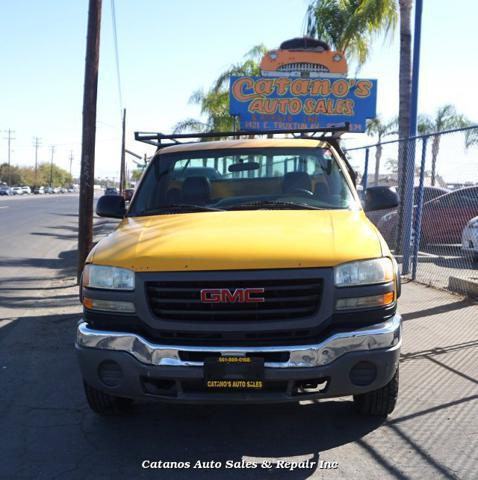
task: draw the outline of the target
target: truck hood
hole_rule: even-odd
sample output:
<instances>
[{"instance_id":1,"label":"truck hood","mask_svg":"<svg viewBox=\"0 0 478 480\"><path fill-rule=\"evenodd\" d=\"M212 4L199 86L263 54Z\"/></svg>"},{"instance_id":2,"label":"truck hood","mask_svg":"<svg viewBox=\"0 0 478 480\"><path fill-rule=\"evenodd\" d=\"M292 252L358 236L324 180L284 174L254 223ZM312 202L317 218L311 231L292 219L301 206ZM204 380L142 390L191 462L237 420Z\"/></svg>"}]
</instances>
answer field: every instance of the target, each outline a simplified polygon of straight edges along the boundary
<instances>
[{"instance_id":1,"label":"truck hood","mask_svg":"<svg viewBox=\"0 0 478 480\"><path fill-rule=\"evenodd\" d=\"M113 233L99 242L89 256L86 262L128 268L138 272L156 271L186 271L331 267L347 261L378 257L385 254L379 234L362 211L334 210L315 211L311 210L257 210L253 211L208 212L140 217L131 217L124 219Z\"/></svg>"}]
</instances>

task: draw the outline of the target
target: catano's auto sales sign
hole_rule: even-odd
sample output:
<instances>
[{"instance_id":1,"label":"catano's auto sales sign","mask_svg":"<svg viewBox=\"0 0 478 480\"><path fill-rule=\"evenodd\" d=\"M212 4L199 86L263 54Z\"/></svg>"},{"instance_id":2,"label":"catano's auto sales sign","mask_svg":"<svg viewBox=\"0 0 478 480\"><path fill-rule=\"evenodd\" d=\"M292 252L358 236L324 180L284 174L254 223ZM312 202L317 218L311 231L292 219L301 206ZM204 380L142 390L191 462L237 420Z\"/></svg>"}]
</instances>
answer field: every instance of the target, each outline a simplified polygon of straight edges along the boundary
<instances>
[{"instance_id":1,"label":"catano's auto sales sign","mask_svg":"<svg viewBox=\"0 0 478 480\"><path fill-rule=\"evenodd\" d=\"M336 78L309 78L237 76L230 79L230 114L239 117L240 130L266 130L326 128L350 122L350 131L364 133L367 119L376 117L377 81L368 79Z\"/></svg>"}]
</instances>

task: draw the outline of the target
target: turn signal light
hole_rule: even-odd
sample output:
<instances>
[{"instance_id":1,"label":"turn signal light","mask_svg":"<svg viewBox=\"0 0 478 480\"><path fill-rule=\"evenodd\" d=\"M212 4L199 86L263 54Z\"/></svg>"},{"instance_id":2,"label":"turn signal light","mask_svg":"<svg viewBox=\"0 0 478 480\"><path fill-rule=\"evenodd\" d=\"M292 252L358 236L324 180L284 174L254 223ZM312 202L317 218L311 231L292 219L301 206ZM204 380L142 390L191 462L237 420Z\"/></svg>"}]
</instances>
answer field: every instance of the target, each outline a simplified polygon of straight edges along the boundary
<instances>
[{"instance_id":1,"label":"turn signal light","mask_svg":"<svg viewBox=\"0 0 478 480\"><path fill-rule=\"evenodd\" d=\"M377 295L360 297L348 298L341 298L337 300L336 306L336 310L348 310L381 307L389 305L393 303L395 299L395 295L394 292L386 292L388 293Z\"/></svg>"},{"instance_id":2,"label":"turn signal light","mask_svg":"<svg viewBox=\"0 0 478 480\"><path fill-rule=\"evenodd\" d=\"M104 300L100 299L95 299L87 297L83 297L83 306L88 309L94 310L123 313L135 313L135 306L133 302L119 301Z\"/></svg>"}]
</instances>

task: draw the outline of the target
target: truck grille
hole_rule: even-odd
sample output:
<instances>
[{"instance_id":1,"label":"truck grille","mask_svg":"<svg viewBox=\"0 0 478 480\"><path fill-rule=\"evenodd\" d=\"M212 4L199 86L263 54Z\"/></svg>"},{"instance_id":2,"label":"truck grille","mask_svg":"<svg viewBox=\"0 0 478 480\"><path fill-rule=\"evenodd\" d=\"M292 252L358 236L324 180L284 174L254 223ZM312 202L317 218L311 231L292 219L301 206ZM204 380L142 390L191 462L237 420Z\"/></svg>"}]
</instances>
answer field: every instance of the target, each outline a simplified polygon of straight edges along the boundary
<instances>
[{"instance_id":1,"label":"truck grille","mask_svg":"<svg viewBox=\"0 0 478 480\"><path fill-rule=\"evenodd\" d=\"M237 281L172 281L146 282L146 289L150 306L156 316L164 320L203 321L237 321L260 320L260 321L301 318L309 316L319 309L322 290L322 279L252 280ZM264 288L263 302L245 303L201 303L201 289L227 289L232 292L242 288Z\"/></svg>"}]
</instances>

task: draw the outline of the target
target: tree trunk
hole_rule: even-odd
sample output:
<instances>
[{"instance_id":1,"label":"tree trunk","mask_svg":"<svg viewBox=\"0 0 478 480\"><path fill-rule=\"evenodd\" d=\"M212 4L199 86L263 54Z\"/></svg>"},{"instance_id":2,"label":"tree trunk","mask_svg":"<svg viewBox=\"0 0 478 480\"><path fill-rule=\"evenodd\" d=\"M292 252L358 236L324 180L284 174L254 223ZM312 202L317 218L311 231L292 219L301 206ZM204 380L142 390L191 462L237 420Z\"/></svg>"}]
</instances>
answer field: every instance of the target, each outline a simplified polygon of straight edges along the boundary
<instances>
[{"instance_id":1,"label":"tree trunk","mask_svg":"<svg viewBox=\"0 0 478 480\"><path fill-rule=\"evenodd\" d=\"M436 181L436 165L440 144L440 137L437 135L433 137L432 148L432 159L431 180L431 185L435 187Z\"/></svg>"},{"instance_id":2,"label":"tree trunk","mask_svg":"<svg viewBox=\"0 0 478 480\"><path fill-rule=\"evenodd\" d=\"M409 134L410 114L411 92L411 62L412 58L411 51L411 13L413 0L399 0L400 18L400 58L399 81L399 139L407 138ZM401 200L398 211L397 245L397 253L400 253L404 210L404 201L403 203L406 174L407 176L406 168L408 153L408 141L399 142L398 153L398 186Z\"/></svg>"},{"instance_id":3,"label":"tree trunk","mask_svg":"<svg viewBox=\"0 0 478 480\"><path fill-rule=\"evenodd\" d=\"M380 163L382 152L382 147L381 145L377 145L376 149L375 158L375 170L374 181L374 185L378 185L379 181Z\"/></svg>"}]
</instances>

